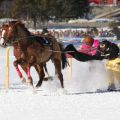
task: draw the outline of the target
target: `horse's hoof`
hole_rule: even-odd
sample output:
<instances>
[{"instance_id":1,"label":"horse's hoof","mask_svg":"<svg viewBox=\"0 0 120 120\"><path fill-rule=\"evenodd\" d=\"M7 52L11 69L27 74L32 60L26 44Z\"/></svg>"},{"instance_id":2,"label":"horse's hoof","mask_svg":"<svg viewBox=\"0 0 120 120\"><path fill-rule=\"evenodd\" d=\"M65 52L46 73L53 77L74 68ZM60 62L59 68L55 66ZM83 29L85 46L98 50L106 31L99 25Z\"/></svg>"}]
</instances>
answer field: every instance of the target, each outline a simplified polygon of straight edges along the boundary
<instances>
[{"instance_id":1,"label":"horse's hoof","mask_svg":"<svg viewBox=\"0 0 120 120\"><path fill-rule=\"evenodd\" d=\"M67 90L66 90L63 88L59 88L57 92L58 92L58 95L63 95L68 93Z\"/></svg>"},{"instance_id":2,"label":"horse's hoof","mask_svg":"<svg viewBox=\"0 0 120 120\"><path fill-rule=\"evenodd\" d=\"M47 81L50 79L47 77L46 77L42 80Z\"/></svg>"},{"instance_id":3,"label":"horse's hoof","mask_svg":"<svg viewBox=\"0 0 120 120\"><path fill-rule=\"evenodd\" d=\"M26 85L29 87L27 88L34 89L34 87L32 83L30 82L26 82Z\"/></svg>"},{"instance_id":4,"label":"horse's hoof","mask_svg":"<svg viewBox=\"0 0 120 120\"><path fill-rule=\"evenodd\" d=\"M52 82L53 78L52 76L48 76L50 77L46 77L42 80L46 81L51 80Z\"/></svg>"},{"instance_id":5,"label":"horse's hoof","mask_svg":"<svg viewBox=\"0 0 120 120\"><path fill-rule=\"evenodd\" d=\"M36 88L39 88L41 86L38 84L37 83Z\"/></svg>"}]
</instances>

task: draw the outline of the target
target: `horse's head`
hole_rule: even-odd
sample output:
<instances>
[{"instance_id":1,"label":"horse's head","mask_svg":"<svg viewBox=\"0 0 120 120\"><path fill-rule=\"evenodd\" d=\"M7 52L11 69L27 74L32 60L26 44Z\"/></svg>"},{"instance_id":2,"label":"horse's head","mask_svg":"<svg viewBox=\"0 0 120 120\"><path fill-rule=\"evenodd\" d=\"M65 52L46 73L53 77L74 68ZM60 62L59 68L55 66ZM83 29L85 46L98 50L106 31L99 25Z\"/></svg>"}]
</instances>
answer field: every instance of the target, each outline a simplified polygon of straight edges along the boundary
<instances>
[{"instance_id":1,"label":"horse's head","mask_svg":"<svg viewBox=\"0 0 120 120\"><path fill-rule=\"evenodd\" d=\"M1 38L0 43L1 45L5 45L6 43L10 43L14 41L15 37L16 35L17 37L17 31L16 27L17 21L12 21L7 24L3 24L1 30Z\"/></svg>"},{"instance_id":2,"label":"horse's head","mask_svg":"<svg viewBox=\"0 0 120 120\"><path fill-rule=\"evenodd\" d=\"M2 46L6 46L5 45L7 39L9 26L8 24L3 24L1 30L1 36L0 43Z\"/></svg>"}]
</instances>

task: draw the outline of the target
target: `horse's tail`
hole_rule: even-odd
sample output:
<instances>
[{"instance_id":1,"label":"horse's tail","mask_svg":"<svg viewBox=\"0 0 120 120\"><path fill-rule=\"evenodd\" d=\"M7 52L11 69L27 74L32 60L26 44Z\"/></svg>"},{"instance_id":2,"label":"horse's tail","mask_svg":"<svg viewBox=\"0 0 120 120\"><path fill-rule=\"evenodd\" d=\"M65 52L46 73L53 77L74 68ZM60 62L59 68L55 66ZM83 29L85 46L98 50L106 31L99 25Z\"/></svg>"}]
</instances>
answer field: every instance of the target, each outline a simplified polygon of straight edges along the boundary
<instances>
[{"instance_id":1,"label":"horse's tail","mask_svg":"<svg viewBox=\"0 0 120 120\"><path fill-rule=\"evenodd\" d=\"M66 68L68 64L68 62L66 58L65 54L63 50L63 46L60 42L59 44L61 52L62 65L62 69Z\"/></svg>"}]
</instances>

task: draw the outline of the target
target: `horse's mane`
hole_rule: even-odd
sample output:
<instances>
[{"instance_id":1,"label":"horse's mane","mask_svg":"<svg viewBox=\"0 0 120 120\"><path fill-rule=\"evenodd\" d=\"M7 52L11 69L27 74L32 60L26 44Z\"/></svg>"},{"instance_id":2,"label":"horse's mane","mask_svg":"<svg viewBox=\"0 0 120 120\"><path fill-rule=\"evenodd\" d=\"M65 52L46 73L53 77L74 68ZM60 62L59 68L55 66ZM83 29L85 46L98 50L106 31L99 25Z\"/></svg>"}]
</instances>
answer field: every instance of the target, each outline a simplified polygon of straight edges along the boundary
<instances>
[{"instance_id":1,"label":"horse's mane","mask_svg":"<svg viewBox=\"0 0 120 120\"><path fill-rule=\"evenodd\" d=\"M27 32L29 34L31 34L25 26L25 24L20 21L16 21L18 20L14 21L11 21L10 20L9 25L13 25L22 27L26 33Z\"/></svg>"}]
</instances>

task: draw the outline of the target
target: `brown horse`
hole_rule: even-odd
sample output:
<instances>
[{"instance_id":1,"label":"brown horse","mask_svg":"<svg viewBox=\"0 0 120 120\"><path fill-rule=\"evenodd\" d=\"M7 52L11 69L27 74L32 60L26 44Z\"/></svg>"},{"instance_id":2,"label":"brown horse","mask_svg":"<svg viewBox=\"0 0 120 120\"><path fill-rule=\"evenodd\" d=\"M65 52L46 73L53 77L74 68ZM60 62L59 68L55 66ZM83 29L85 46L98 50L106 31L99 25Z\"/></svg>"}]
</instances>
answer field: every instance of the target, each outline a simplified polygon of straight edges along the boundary
<instances>
[{"instance_id":1,"label":"brown horse","mask_svg":"<svg viewBox=\"0 0 120 120\"><path fill-rule=\"evenodd\" d=\"M7 25L9 26L7 30L2 30L2 39L1 37L2 44L7 43L9 43L13 45L14 49L14 55L17 54L15 48L16 50L16 48L15 44L17 43L19 47L20 48L18 48L21 54L17 59L18 60L14 61L14 65L16 66L19 64L24 65L27 69L25 70L28 76L29 81L32 86L32 81L30 73L30 68L31 66L35 66L37 65L42 66L48 61L51 59L54 64L55 68L55 71L58 75L59 81L60 79L61 87L64 88L63 77L61 70L63 67L64 69L67 64L66 58L63 52L61 52L61 48L62 48L55 38L53 36L52 38L46 37L51 43L51 45L43 45L42 42L44 41L44 37L46 36L40 36L42 37L31 35L31 34L27 29L21 22L17 21L12 21ZM37 85L37 86L41 86L43 79L40 79ZM61 65L62 62L62 67ZM18 68L17 70L19 71Z\"/></svg>"},{"instance_id":2,"label":"brown horse","mask_svg":"<svg viewBox=\"0 0 120 120\"><path fill-rule=\"evenodd\" d=\"M14 54L14 55L16 59L14 62L14 65L18 74L20 79L21 79L22 83L25 83L26 81L25 76L24 78L18 66L18 63L27 75L29 77L30 81L32 81L32 77L27 74L27 66L23 63L26 61L22 60L22 62L20 59L22 54L23 54L20 46L18 42L14 42L16 43L13 43L13 46L14 50L13 48ZM46 64L43 65L35 65L33 66L37 72L39 77L39 81L44 80L42 79L46 80L48 78L43 78L45 77L44 68L46 73L47 73L47 74L49 78L49 75L47 69ZM2 27L2 32L5 31L7 32L9 27L9 25L8 24L4 24ZM2 34L1 41L1 43L3 39L2 39L4 36ZM5 46L5 45L6 44L2 45ZM17 63L16 61L17 59Z\"/></svg>"}]
</instances>

